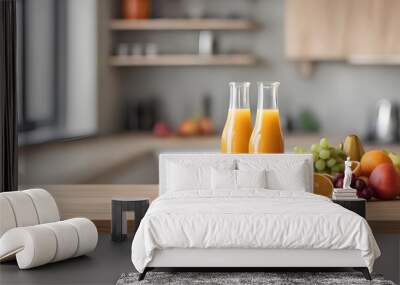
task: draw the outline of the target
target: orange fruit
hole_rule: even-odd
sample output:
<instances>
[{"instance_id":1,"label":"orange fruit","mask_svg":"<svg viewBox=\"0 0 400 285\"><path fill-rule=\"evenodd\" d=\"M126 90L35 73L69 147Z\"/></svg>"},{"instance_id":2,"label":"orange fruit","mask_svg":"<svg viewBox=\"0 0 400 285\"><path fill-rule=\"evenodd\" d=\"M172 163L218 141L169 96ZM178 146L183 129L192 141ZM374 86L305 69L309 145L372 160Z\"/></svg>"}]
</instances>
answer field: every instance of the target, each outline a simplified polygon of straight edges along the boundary
<instances>
[{"instance_id":1,"label":"orange fruit","mask_svg":"<svg viewBox=\"0 0 400 285\"><path fill-rule=\"evenodd\" d=\"M372 150L367 152L362 156L361 161L361 172L363 176L365 176L369 177L369 176L374 169L379 165L383 163L392 163L391 159L389 157L384 151L380 150Z\"/></svg>"},{"instance_id":2,"label":"orange fruit","mask_svg":"<svg viewBox=\"0 0 400 285\"><path fill-rule=\"evenodd\" d=\"M329 178L324 175L316 173L314 173L314 194L316 194L328 197L330 198L332 195L332 194L334 187L332 182Z\"/></svg>"},{"instance_id":3,"label":"orange fruit","mask_svg":"<svg viewBox=\"0 0 400 285\"><path fill-rule=\"evenodd\" d=\"M361 170L361 163L357 161L352 161L352 165L351 166L353 174L357 177L360 176L362 171Z\"/></svg>"}]
</instances>

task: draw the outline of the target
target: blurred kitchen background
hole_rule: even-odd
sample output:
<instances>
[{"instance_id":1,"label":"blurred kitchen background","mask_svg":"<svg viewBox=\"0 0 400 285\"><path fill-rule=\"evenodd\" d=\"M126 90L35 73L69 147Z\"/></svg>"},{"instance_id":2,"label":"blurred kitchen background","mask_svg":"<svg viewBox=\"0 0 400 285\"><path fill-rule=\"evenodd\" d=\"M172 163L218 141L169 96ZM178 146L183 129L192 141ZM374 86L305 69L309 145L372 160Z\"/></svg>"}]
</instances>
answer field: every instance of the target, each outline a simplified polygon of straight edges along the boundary
<instances>
[{"instance_id":1,"label":"blurred kitchen background","mask_svg":"<svg viewBox=\"0 0 400 285\"><path fill-rule=\"evenodd\" d=\"M378 146L399 153L400 55L400 1L394 0L138 0L46 0L22 1L18 1L19 104L19 168L21 185L131 183L142 184L158 182L157 154L162 151L217 151L219 147L219 134L225 122L229 99L228 81L251 81L251 103L254 116L257 102L255 81L280 81L279 105L286 135L286 151L292 151L293 145L308 146L326 135L332 144L338 144L350 133L358 134L369 149Z\"/></svg>"}]
</instances>

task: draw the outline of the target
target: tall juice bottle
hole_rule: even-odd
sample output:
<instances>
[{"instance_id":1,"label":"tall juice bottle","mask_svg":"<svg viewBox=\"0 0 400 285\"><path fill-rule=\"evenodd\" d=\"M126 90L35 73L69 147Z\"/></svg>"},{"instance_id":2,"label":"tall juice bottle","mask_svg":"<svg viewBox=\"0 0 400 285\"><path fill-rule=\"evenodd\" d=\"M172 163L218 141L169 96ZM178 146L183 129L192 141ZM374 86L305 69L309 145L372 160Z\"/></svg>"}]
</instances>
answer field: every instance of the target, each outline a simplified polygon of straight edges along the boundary
<instances>
[{"instance_id":1,"label":"tall juice bottle","mask_svg":"<svg viewBox=\"0 0 400 285\"><path fill-rule=\"evenodd\" d=\"M254 128L250 139L249 148L250 153L284 153L284 143L282 130L281 128L279 112L277 100L277 93L280 82L267 83L263 82L258 82L258 102L256 120Z\"/></svg>"},{"instance_id":2,"label":"tall juice bottle","mask_svg":"<svg viewBox=\"0 0 400 285\"><path fill-rule=\"evenodd\" d=\"M249 98L249 92L250 82L229 82L230 90L230 103L226 121L221 138L221 153L248 153L249 149L249 141L251 133L251 116Z\"/></svg>"}]
</instances>

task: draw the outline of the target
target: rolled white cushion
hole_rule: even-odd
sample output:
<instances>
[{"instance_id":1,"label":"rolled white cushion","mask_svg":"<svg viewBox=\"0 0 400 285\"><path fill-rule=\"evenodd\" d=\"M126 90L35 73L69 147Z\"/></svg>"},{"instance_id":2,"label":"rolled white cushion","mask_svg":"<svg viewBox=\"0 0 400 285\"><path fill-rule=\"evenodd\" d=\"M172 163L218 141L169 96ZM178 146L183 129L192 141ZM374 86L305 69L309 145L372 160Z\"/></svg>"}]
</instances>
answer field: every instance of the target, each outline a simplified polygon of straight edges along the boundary
<instances>
[{"instance_id":1,"label":"rolled white cushion","mask_svg":"<svg viewBox=\"0 0 400 285\"><path fill-rule=\"evenodd\" d=\"M60 221L62 222L57 222L45 224L43 226L48 228L52 230L56 237L57 246L55 255L51 262L55 262L70 258L74 256L78 248L78 243L79 239L78 234L74 227L71 224L64 221Z\"/></svg>"},{"instance_id":2,"label":"rolled white cushion","mask_svg":"<svg viewBox=\"0 0 400 285\"><path fill-rule=\"evenodd\" d=\"M36 267L47 263L60 261L65 259L82 255L94 250L97 244L98 238L97 230L94 224L89 220L85 218L78 218L63 221L26 227L22 227L14 228L6 232L0 239L0 261L7 260L16 256L17 262L20 269L26 269Z\"/></svg>"},{"instance_id":3,"label":"rolled white cushion","mask_svg":"<svg viewBox=\"0 0 400 285\"><path fill-rule=\"evenodd\" d=\"M17 227L23 227L35 225L39 224L37 212L34 205L32 200L29 195L21 191L16 191L12 192L3 192L1 195L9 201L15 217Z\"/></svg>"},{"instance_id":4,"label":"rolled white cushion","mask_svg":"<svg viewBox=\"0 0 400 285\"><path fill-rule=\"evenodd\" d=\"M74 218L63 221L70 224L77 230L78 236L78 247L75 253L74 257L82 255L92 251L96 248L98 240L98 234L97 229L93 222L88 219L84 218Z\"/></svg>"},{"instance_id":5,"label":"rolled white cushion","mask_svg":"<svg viewBox=\"0 0 400 285\"><path fill-rule=\"evenodd\" d=\"M60 219L58 208L54 199L49 192L43 189L30 189L28 190L24 190L23 192L29 195L33 202L36 209L37 215L38 215L39 223L40 224L55 222L59 221Z\"/></svg>"},{"instance_id":6,"label":"rolled white cushion","mask_svg":"<svg viewBox=\"0 0 400 285\"><path fill-rule=\"evenodd\" d=\"M42 225L35 225L37 226L21 227L15 228L8 231L0 238L0 260L9 258L12 255L16 254L17 262L20 269L27 269L45 264L51 262L55 255L57 246L56 237L52 230Z\"/></svg>"},{"instance_id":7,"label":"rolled white cushion","mask_svg":"<svg viewBox=\"0 0 400 285\"><path fill-rule=\"evenodd\" d=\"M6 232L11 229L16 227L16 222L13 210L8 199L0 195L0 237Z\"/></svg>"}]
</instances>

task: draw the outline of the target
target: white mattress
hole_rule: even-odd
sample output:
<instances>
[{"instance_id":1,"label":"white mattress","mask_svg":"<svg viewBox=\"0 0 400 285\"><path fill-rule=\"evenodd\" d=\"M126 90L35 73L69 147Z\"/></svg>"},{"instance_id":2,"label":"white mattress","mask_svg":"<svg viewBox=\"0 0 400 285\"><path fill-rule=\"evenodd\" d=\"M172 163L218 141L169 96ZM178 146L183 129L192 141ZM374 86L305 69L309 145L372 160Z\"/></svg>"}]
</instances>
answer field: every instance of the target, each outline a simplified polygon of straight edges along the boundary
<instances>
[{"instance_id":1,"label":"white mattress","mask_svg":"<svg viewBox=\"0 0 400 285\"><path fill-rule=\"evenodd\" d=\"M183 249L308 249L359 250L366 266L372 271L374 260L381 254L367 222L362 217L333 203L328 199L324 197L305 192L249 189L237 191L220 191L216 193L200 191L187 191L166 193L155 200L152 204L140 225L132 244L132 260L135 267L141 273L152 260L156 250L170 249L174 248Z\"/></svg>"}]
</instances>

